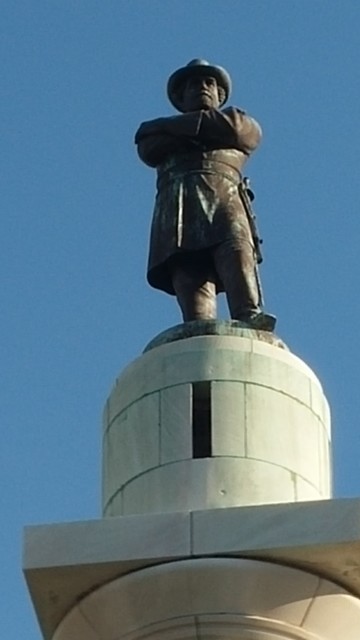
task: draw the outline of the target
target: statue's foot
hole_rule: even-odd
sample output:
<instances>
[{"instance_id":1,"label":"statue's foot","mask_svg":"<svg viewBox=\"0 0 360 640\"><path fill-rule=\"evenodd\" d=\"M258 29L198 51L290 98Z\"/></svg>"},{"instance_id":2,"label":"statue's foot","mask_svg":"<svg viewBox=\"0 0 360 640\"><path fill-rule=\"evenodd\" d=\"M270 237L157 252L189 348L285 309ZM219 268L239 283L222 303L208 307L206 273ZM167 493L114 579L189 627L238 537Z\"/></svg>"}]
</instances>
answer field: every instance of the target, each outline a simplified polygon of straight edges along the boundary
<instances>
[{"instance_id":1,"label":"statue's foot","mask_svg":"<svg viewBox=\"0 0 360 640\"><path fill-rule=\"evenodd\" d=\"M273 331L275 327L276 321L276 317L272 315L261 312L257 312L259 313L254 313L238 318L238 320L253 329L268 331Z\"/></svg>"}]
</instances>

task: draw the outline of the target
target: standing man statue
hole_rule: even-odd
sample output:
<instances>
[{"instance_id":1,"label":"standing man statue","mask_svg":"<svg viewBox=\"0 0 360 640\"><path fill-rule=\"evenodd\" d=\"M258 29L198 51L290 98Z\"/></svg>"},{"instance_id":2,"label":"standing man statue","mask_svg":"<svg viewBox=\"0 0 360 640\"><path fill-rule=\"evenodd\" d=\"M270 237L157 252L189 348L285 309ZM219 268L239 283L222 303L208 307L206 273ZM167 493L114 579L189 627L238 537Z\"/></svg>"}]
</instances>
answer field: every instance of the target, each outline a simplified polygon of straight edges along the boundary
<instances>
[{"instance_id":1,"label":"standing man statue","mask_svg":"<svg viewBox=\"0 0 360 640\"><path fill-rule=\"evenodd\" d=\"M140 158L148 165L157 169L157 194L152 224L147 278L150 285L176 296L185 322L195 320L216 318L216 293L225 291L232 319L241 321L254 328L272 330L276 319L262 312L262 297L257 268L258 246L250 202L241 173L244 163L260 142L261 130L256 121L237 108L231 107L221 110L231 91L231 79L224 68L211 65L205 60L196 59L172 74L168 81L167 89L169 100L182 115L160 118L142 123L134 137Z\"/></svg>"}]
</instances>

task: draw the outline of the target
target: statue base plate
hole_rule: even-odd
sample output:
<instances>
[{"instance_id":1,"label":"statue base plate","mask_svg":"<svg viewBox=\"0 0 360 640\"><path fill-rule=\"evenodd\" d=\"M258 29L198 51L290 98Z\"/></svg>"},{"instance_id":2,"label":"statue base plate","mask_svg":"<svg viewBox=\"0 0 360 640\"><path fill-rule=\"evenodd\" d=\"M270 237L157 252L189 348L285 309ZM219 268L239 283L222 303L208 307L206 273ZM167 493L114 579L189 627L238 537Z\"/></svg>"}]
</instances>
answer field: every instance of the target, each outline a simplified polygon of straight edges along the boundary
<instances>
[{"instance_id":1,"label":"statue base plate","mask_svg":"<svg viewBox=\"0 0 360 640\"><path fill-rule=\"evenodd\" d=\"M289 350L283 341L272 332L272 329L264 327L275 327L276 317L265 314L261 314L261 319L259 316L251 322L247 322L235 320L228 321L215 319L213 320L199 320L183 323L167 329L156 336L147 344L143 352L145 353L164 344L193 337L209 335L218 336L235 336L259 340L286 350Z\"/></svg>"}]
</instances>

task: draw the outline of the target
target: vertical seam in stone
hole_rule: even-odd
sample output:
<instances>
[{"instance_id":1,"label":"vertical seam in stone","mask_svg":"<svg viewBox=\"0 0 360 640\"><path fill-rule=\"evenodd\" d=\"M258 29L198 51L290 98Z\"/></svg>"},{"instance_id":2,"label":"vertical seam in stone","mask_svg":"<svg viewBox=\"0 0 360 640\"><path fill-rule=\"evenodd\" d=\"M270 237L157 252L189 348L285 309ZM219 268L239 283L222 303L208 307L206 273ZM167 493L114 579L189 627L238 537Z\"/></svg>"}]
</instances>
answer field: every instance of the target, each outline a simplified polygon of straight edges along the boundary
<instances>
[{"instance_id":1,"label":"vertical seam in stone","mask_svg":"<svg viewBox=\"0 0 360 640\"><path fill-rule=\"evenodd\" d=\"M189 521L189 528L190 526L189 534L190 554L190 556L193 556L194 545L193 534L194 525L193 516L194 516L193 512L190 512L189 515L190 516Z\"/></svg>"},{"instance_id":2,"label":"vertical seam in stone","mask_svg":"<svg viewBox=\"0 0 360 640\"><path fill-rule=\"evenodd\" d=\"M121 515L124 515L124 493L121 489L120 494L120 511Z\"/></svg>"},{"instance_id":3,"label":"vertical seam in stone","mask_svg":"<svg viewBox=\"0 0 360 640\"><path fill-rule=\"evenodd\" d=\"M212 395L214 390L213 387L213 381L209 379L209 395L208 402L209 420L208 424L209 430L209 437L210 457L214 456L213 455L214 448L213 443L213 436L214 432L213 423L213 412Z\"/></svg>"},{"instance_id":4,"label":"vertical seam in stone","mask_svg":"<svg viewBox=\"0 0 360 640\"><path fill-rule=\"evenodd\" d=\"M112 499L110 499L107 503L105 508L104 510L104 514L105 512L106 516L112 516Z\"/></svg>"},{"instance_id":5,"label":"vertical seam in stone","mask_svg":"<svg viewBox=\"0 0 360 640\"><path fill-rule=\"evenodd\" d=\"M91 621L83 610L80 603L78 607L78 611L80 615L88 626L90 630L91 630L98 640L101 640L100 635L99 637L98 632L94 627L91 622Z\"/></svg>"},{"instance_id":6,"label":"vertical seam in stone","mask_svg":"<svg viewBox=\"0 0 360 640\"><path fill-rule=\"evenodd\" d=\"M158 391L158 434L159 438L158 451L158 466L161 466L162 462L162 391Z\"/></svg>"},{"instance_id":7,"label":"vertical seam in stone","mask_svg":"<svg viewBox=\"0 0 360 640\"><path fill-rule=\"evenodd\" d=\"M199 627L200 627L200 623L199 618L200 617L196 616L194 617L195 629L196 640L201 640L201 631Z\"/></svg>"},{"instance_id":8,"label":"vertical seam in stone","mask_svg":"<svg viewBox=\"0 0 360 640\"><path fill-rule=\"evenodd\" d=\"M247 400L248 402L247 393L247 389L248 385L244 382L244 397L243 406L244 434L244 457L247 458L248 456L248 446L247 431L248 427L247 418Z\"/></svg>"},{"instance_id":9,"label":"vertical seam in stone","mask_svg":"<svg viewBox=\"0 0 360 640\"><path fill-rule=\"evenodd\" d=\"M320 589L322 580L321 578L318 578L318 583L316 587L312 598L311 599L309 604L300 623L300 628L304 628L303 627L308 616L314 604L316 598Z\"/></svg>"}]
</instances>

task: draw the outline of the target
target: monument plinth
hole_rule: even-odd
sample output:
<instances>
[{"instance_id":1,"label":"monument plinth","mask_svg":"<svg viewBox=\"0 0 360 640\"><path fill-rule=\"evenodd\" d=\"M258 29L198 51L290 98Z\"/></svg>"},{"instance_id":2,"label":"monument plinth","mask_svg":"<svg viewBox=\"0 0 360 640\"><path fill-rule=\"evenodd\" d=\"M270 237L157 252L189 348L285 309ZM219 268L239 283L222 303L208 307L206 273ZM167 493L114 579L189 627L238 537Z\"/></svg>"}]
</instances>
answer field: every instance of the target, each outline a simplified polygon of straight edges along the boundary
<instances>
[{"instance_id":1,"label":"monument plinth","mask_svg":"<svg viewBox=\"0 0 360 640\"><path fill-rule=\"evenodd\" d=\"M331 497L330 438L330 416L327 402L318 379L306 364L287 350L279 347L280 340L269 334L266 342L257 339L255 330L235 327L233 323L214 321L210 323L194 322L192 326L182 325L184 338L180 340L181 328L170 329L152 342L154 346L129 366L118 379L106 405L104 416L103 455L103 512L105 516L192 510L321 499ZM205 330L212 328L212 335L199 335L203 324Z\"/></svg>"}]
</instances>

